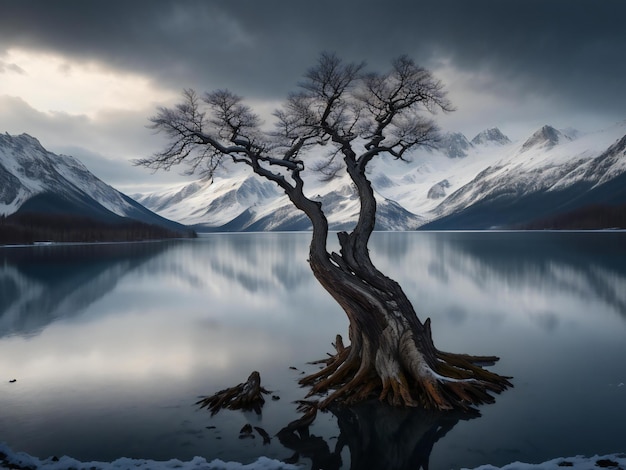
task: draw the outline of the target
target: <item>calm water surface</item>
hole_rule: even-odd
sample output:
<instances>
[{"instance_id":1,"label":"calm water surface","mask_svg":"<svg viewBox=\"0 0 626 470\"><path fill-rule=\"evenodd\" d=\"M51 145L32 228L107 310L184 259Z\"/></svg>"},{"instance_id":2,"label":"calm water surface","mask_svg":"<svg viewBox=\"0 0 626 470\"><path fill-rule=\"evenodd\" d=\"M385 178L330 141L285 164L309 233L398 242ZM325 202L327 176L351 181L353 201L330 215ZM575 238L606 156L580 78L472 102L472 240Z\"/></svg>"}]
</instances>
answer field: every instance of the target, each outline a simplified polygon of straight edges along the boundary
<instances>
[{"instance_id":1,"label":"calm water surface","mask_svg":"<svg viewBox=\"0 0 626 470\"><path fill-rule=\"evenodd\" d=\"M293 402L306 394L295 383L303 372L316 370L306 362L323 357L337 333L347 336L347 321L338 307L316 283L306 263L309 234L214 234L195 240L109 245L0 248L0 441L37 456L68 455L83 460L112 460L121 456L157 459L204 457L249 462L262 455L285 460L297 452L303 468L415 468L428 462L431 469L470 467L486 463L500 465L517 460L536 462L566 455L626 452L626 233L417 233L376 233L370 249L378 266L401 283L422 318L431 317L436 345L443 350L501 356L494 370L513 377L515 388L497 397L496 404L480 407L480 416L423 413L372 406L320 414L308 436L295 435L263 445L261 438L239 440L239 429L248 422L272 435L297 416ZM267 402L262 414L223 411L212 418L193 404L199 397L243 381L253 369L261 372L263 384L281 399Z\"/></svg>"}]
</instances>

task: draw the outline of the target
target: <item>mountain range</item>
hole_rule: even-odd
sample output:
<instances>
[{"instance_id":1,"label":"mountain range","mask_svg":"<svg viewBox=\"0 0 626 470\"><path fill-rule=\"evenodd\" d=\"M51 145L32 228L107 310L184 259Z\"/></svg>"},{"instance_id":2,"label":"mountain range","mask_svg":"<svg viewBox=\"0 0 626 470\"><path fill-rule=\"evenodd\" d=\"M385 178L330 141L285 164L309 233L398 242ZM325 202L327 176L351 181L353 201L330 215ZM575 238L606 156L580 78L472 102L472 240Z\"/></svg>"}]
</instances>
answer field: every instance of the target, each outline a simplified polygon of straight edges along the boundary
<instances>
[{"instance_id":1,"label":"mountain range","mask_svg":"<svg viewBox=\"0 0 626 470\"><path fill-rule=\"evenodd\" d=\"M546 124L525 139L513 142L497 128L487 129L470 140L460 133L450 133L443 135L437 150L415 152L409 162L400 162L384 156L373 164L369 174L378 203L377 230L451 229L479 229L523 227L544 218L560 215L593 205L622 205L626 203L626 121L600 131L584 134L572 129L560 130ZM203 179L155 192L131 195L139 202L162 216L194 227L200 231L307 230L310 226L307 219L293 207L287 198L276 186L253 175L245 167L232 167L211 179ZM322 181L315 175L309 175L305 182L309 197L321 201L326 211L331 229L338 230L351 226L358 216L359 203L347 174L341 174L329 182Z\"/></svg>"},{"instance_id":2,"label":"mountain range","mask_svg":"<svg viewBox=\"0 0 626 470\"><path fill-rule=\"evenodd\" d=\"M582 134L572 129L560 130L546 124L525 139L513 142L497 128L487 129L470 140L460 133L444 134L437 149L416 151L407 162L383 157L372 163L369 173L378 203L377 230L528 228L545 228L546 220L559 220L580 213L587 219L600 212L609 221L613 206L625 213L626 201L626 121L597 132ZM309 221L290 202L277 186L254 175L243 165L233 165L211 179L202 179L153 192L127 196L98 179L76 158L47 151L37 139L26 134L14 136L0 134L0 221L6 234L7 221L48 226L88 225L122 227L138 224L139 228L152 227L161 231L157 234L132 237L191 236L190 226L199 231L289 231L310 229ZM357 219L360 205L348 176L341 173L331 181L324 181L316 174L308 174L305 183L308 196L321 202L326 210L331 230L350 228Z\"/></svg>"},{"instance_id":3,"label":"mountain range","mask_svg":"<svg viewBox=\"0 0 626 470\"><path fill-rule=\"evenodd\" d=\"M5 233L10 227L15 231L23 232L33 225L38 225L36 233L69 231L71 227L57 227L61 225L78 224L103 233L114 227L117 231L154 232L154 236L189 236L193 232L181 224L167 219L154 213L124 194L116 190L96 177L80 162L71 156L55 154L46 150L36 138L26 134L15 136L0 133L0 215L3 219ZM99 239L107 235L93 235Z\"/></svg>"}]
</instances>

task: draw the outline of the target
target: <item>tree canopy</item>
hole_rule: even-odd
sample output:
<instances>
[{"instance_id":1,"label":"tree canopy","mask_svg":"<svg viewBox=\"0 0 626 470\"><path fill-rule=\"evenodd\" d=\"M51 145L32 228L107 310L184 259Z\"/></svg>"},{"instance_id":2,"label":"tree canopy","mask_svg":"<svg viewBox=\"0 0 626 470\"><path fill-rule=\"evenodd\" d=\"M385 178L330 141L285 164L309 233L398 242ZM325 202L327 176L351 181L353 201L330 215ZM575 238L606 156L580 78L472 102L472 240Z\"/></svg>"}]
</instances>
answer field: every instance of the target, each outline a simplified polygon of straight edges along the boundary
<instances>
[{"instance_id":1,"label":"tree canopy","mask_svg":"<svg viewBox=\"0 0 626 470\"><path fill-rule=\"evenodd\" d=\"M361 172L373 158L386 153L398 159L404 159L408 151L420 145L431 146L437 142L437 125L426 114L453 109L446 96L443 84L428 71L406 56L393 59L390 70L384 73L366 72L364 63L346 63L333 54L323 52L315 66L306 72L297 92L289 94L282 107L274 112L274 125L269 129L241 97L224 88L199 96L194 90L184 89L182 102L171 108L161 107L151 121L151 127L167 136L170 144L163 151L136 163L154 169L167 169L185 162L190 173L213 175L227 160L248 165L254 172L277 183L284 189L293 189L301 184L301 174L305 169L318 171L328 178L334 176L343 167L338 157L351 160ZM315 147L326 146L329 142L333 145L321 161L317 159L307 168L307 160Z\"/></svg>"}]
</instances>

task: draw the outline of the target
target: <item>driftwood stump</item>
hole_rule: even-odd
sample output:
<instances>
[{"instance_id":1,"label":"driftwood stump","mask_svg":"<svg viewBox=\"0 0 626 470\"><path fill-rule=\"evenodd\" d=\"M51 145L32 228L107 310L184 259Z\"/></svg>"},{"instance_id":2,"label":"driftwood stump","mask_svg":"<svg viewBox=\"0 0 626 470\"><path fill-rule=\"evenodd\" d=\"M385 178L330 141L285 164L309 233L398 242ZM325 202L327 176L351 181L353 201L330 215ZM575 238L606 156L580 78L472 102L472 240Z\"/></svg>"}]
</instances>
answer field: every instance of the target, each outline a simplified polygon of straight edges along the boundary
<instances>
[{"instance_id":1,"label":"driftwood stump","mask_svg":"<svg viewBox=\"0 0 626 470\"><path fill-rule=\"evenodd\" d=\"M245 382L229 388L220 391L213 395L201 399L195 404L199 404L201 409L206 407L214 416L220 409L225 408L235 410L239 409L244 410L254 410L257 414L261 414L261 409L265 401L262 395L271 393L261 386L261 380L259 372L253 371Z\"/></svg>"}]
</instances>

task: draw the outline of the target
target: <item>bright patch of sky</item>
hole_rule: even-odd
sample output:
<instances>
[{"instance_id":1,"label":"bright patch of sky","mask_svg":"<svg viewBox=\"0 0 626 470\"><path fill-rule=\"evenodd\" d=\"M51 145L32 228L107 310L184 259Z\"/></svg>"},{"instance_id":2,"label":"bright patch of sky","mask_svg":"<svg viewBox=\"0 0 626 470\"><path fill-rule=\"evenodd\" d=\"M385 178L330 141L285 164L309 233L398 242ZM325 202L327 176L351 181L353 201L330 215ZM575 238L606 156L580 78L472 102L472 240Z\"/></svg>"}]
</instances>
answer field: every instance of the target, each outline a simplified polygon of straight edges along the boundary
<instances>
[{"instance_id":1,"label":"bright patch of sky","mask_svg":"<svg viewBox=\"0 0 626 470\"><path fill-rule=\"evenodd\" d=\"M110 109L123 110L131 110L144 107L156 101L162 102L175 98L176 93L158 87L147 77L127 72L122 73L95 62L79 62L61 55L14 48L9 49L2 59L0 71L0 88L5 95L19 96L32 107L42 112L63 113L74 115L85 115L95 119L101 111Z\"/></svg>"},{"instance_id":2,"label":"bright patch of sky","mask_svg":"<svg viewBox=\"0 0 626 470\"><path fill-rule=\"evenodd\" d=\"M38 139L46 149L58 154L69 154L79 159L88 169L105 182L119 188L138 189L144 181L150 189L181 179L177 171L153 176L150 171L132 166L132 160L150 155L159 149L163 141L147 128L149 118L159 105L172 106L179 98L180 90L160 86L148 76L115 69L96 61L83 61L56 53L41 52L24 48L11 48L0 56L0 131L16 135L26 133Z\"/></svg>"}]
</instances>

